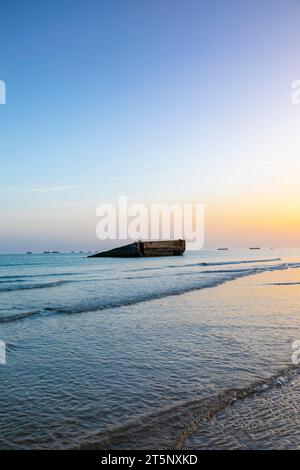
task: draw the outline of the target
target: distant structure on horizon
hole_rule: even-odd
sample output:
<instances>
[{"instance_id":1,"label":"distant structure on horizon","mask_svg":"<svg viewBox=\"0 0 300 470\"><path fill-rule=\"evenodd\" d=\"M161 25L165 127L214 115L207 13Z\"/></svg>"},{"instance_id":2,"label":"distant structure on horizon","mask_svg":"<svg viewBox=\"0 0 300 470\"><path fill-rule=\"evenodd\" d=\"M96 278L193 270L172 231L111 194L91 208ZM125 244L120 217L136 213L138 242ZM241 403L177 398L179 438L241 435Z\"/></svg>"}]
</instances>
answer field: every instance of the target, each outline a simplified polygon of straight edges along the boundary
<instances>
[{"instance_id":1,"label":"distant structure on horizon","mask_svg":"<svg viewBox=\"0 0 300 470\"><path fill-rule=\"evenodd\" d=\"M168 241L138 241L122 247L120 247L107 251L88 256L88 258L107 257L127 258L134 257L148 257L171 256L180 256L184 254L186 246L185 240L172 240Z\"/></svg>"}]
</instances>

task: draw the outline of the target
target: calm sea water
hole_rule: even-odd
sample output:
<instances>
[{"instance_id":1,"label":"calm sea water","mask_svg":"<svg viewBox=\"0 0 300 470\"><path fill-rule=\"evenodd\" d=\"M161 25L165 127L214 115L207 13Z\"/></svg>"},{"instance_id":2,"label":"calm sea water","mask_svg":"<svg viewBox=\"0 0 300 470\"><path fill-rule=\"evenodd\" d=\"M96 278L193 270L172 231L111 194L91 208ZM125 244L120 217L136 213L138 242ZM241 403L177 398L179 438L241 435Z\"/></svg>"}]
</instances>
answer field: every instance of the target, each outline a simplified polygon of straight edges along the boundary
<instances>
[{"instance_id":1,"label":"calm sea water","mask_svg":"<svg viewBox=\"0 0 300 470\"><path fill-rule=\"evenodd\" d=\"M247 251L213 251L188 253L185 257L142 259L87 259L85 254L0 255L0 339L7 343L7 364L0 367L0 449L60 448L226 448L297 448L300 437L300 399L298 372L291 364L291 342L300 337L300 251L278 250Z\"/></svg>"}]
</instances>

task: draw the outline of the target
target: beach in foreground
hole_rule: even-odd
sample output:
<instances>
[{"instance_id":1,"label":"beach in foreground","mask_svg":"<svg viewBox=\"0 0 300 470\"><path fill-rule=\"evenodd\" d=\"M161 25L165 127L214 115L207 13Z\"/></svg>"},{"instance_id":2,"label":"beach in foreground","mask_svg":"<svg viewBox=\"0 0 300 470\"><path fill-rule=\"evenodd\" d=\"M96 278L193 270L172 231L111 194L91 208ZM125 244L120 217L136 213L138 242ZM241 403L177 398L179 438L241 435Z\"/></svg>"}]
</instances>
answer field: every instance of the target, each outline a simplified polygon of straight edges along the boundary
<instances>
[{"instance_id":1,"label":"beach in foreground","mask_svg":"<svg viewBox=\"0 0 300 470\"><path fill-rule=\"evenodd\" d=\"M78 255L32 256L0 256L0 338L7 343L7 364L0 367L1 406L0 411L0 449L66 448L133 449L271 449L291 449L300 447L300 377L297 366L292 365L292 343L300 338L300 253L270 251L253 254L248 252L220 253L205 252L174 259L92 261Z\"/></svg>"}]
</instances>

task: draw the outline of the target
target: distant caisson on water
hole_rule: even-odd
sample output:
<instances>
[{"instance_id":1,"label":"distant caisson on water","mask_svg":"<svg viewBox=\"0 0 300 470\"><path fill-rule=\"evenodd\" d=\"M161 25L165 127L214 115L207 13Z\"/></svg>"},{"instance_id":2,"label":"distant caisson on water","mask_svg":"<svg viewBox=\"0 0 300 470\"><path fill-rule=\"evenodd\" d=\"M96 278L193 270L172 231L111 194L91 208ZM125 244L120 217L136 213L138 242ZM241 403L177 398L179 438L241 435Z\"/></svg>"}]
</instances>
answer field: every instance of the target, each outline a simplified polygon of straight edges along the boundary
<instances>
[{"instance_id":1,"label":"distant caisson on water","mask_svg":"<svg viewBox=\"0 0 300 470\"><path fill-rule=\"evenodd\" d=\"M165 241L138 241L125 246L116 248L111 250L99 253L89 256L89 258L102 257L118 257L122 258L139 257L147 257L170 256L181 256L185 251L186 245L184 240L169 240Z\"/></svg>"}]
</instances>

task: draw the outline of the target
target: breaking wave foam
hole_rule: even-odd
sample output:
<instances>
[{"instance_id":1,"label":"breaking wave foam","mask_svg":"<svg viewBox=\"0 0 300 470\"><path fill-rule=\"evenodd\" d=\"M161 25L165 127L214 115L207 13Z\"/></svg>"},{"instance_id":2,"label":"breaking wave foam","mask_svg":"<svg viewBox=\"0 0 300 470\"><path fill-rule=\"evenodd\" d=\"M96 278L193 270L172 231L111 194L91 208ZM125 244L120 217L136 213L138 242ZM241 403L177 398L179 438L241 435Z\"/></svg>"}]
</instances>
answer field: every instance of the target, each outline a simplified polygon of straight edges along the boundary
<instances>
[{"instance_id":1,"label":"breaking wave foam","mask_svg":"<svg viewBox=\"0 0 300 470\"><path fill-rule=\"evenodd\" d=\"M207 288L213 288L228 282L242 277L256 274L260 272L279 270L284 270L290 267L297 267L284 264L268 266L263 267L238 270L208 271L205 273L215 274L217 273L221 275L217 277L207 276L200 276L204 272L199 272L199 279L191 284L180 287L169 288L154 292L147 292L129 297L117 299L115 298L109 300L105 299L97 298L93 301L85 302L76 306L70 306L58 305L54 307L49 307L38 310L31 311L25 314L18 315L0 316L0 323L19 320L29 317L38 313L45 314L76 314L100 311L125 307L145 302L183 294ZM26 286L19 286L18 289L27 288L33 289L40 288L53 287L68 281L55 281L57 282L40 285ZM193 280L198 273L193 273ZM13 290L8 287L7 290ZM179 274L184 276L184 273Z\"/></svg>"}]
</instances>

